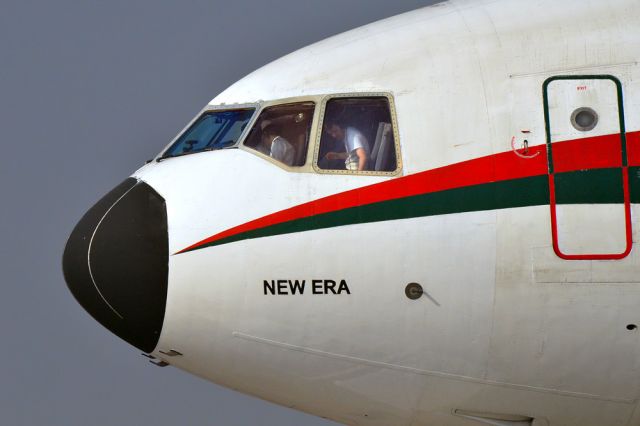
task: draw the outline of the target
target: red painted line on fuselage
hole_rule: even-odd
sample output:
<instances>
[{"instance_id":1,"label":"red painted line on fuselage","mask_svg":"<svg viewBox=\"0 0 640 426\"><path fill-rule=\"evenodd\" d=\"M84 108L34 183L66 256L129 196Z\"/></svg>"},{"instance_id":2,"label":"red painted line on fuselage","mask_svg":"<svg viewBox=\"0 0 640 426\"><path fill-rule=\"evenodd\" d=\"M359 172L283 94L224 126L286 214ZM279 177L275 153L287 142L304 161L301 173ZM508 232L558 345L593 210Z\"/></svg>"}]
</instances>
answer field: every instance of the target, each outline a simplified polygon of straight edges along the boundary
<instances>
[{"instance_id":1,"label":"red painted line on fuselage","mask_svg":"<svg viewBox=\"0 0 640 426\"><path fill-rule=\"evenodd\" d=\"M627 150L628 166L640 166L640 130L635 132L630 132L626 134Z\"/></svg>"},{"instance_id":2,"label":"red painted line on fuselage","mask_svg":"<svg viewBox=\"0 0 640 426\"><path fill-rule=\"evenodd\" d=\"M556 143L552 143L552 153L553 157L554 173L568 172L587 168L591 169L622 167L622 146L619 134L614 134Z\"/></svg>"},{"instance_id":3,"label":"red painted line on fuselage","mask_svg":"<svg viewBox=\"0 0 640 426\"><path fill-rule=\"evenodd\" d=\"M529 153L534 158L521 158L512 151L508 151L437 168L332 195L305 203L261 217L229 229L202 240L177 252L179 254L210 243L245 232L285 222L330 212L384 201L463 187L548 174L546 145L539 145L530 148ZM620 151L610 149L611 142L620 145L620 135L606 135L552 143L555 172L563 172L577 170L620 166L622 157ZM627 145L629 165L640 165L640 132L627 133Z\"/></svg>"}]
</instances>

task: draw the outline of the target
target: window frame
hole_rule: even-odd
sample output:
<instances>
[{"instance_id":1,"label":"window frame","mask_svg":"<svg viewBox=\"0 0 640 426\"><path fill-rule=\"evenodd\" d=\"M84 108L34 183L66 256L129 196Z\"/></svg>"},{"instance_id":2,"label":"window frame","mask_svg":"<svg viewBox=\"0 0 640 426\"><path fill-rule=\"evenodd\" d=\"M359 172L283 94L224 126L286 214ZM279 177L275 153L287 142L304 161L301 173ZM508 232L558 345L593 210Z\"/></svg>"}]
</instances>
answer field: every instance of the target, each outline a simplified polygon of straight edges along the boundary
<instances>
[{"instance_id":1,"label":"window frame","mask_svg":"<svg viewBox=\"0 0 640 426\"><path fill-rule=\"evenodd\" d=\"M261 110L261 103L241 103L243 104L215 105L207 105L196 114L157 155L154 160L158 162L170 159L183 157L188 155L227 149L231 149L236 148L243 143L249 130L252 129L258 115ZM245 127L234 144L226 147L213 150L202 150L175 155L165 156L167 152L187 130L189 130L192 126L197 121L206 113L224 111L242 110L243 109L254 109L253 114Z\"/></svg>"},{"instance_id":2,"label":"window frame","mask_svg":"<svg viewBox=\"0 0 640 426\"><path fill-rule=\"evenodd\" d=\"M396 176L401 174L403 167L401 154L400 141L397 122L395 104L393 96L389 93L383 92L356 92L349 93L345 92L326 95L322 98L318 113L319 113L319 120L317 124L313 157L312 163L313 171L319 174L344 175L386 176ZM386 98L388 102L391 121L392 130L394 138L394 145L396 157L396 168L392 171L362 171L321 169L318 165L320 148L325 115L326 105L329 101L334 99L355 98L373 98L371 97Z\"/></svg>"},{"instance_id":3,"label":"window frame","mask_svg":"<svg viewBox=\"0 0 640 426\"><path fill-rule=\"evenodd\" d=\"M240 149L258 157L286 171L294 173L309 173L327 175L397 176L402 174L403 168L402 156L395 103L393 95L388 92L340 92L338 93L318 93L310 95L283 98L266 101L232 104L207 105L194 116L160 152L153 160L157 162L199 153L210 152L206 150L165 157L164 155L175 142L204 114L210 112L244 109L254 109L253 115L240 135L236 143L217 150L234 149ZM327 102L333 99L346 98L359 98L382 97L386 98L389 106L396 158L396 169L392 171L369 171L329 170L321 169L317 165ZM310 102L314 103L314 108L305 163L300 166L289 166L262 153L253 148L244 145L250 132L257 122L264 109L275 106L300 103Z\"/></svg>"},{"instance_id":4,"label":"window frame","mask_svg":"<svg viewBox=\"0 0 640 426\"><path fill-rule=\"evenodd\" d=\"M313 160L313 152L315 149L315 144L320 107L322 99L322 95L305 96L293 97L267 101L262 101L256 115L252 118L251 125L246 134L243 134L238 148L257 156L285 170L298 173L305 172L314 172L310 165ZM297 166L290 166L260 152L254 148L245 145L249 133L254 127L264 110L271 107L295 104L301 103L314 103L314 111L312 116L306 155L304 164Z\"/></svg>"}]
</instances>

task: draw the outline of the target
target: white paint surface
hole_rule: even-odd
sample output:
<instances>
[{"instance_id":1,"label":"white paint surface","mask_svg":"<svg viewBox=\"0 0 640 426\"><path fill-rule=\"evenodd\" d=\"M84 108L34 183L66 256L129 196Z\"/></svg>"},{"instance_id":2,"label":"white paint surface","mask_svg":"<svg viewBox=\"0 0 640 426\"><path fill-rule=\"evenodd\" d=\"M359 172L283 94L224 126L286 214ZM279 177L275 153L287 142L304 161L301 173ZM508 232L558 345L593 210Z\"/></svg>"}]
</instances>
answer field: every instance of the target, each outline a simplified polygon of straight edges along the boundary
<instances>
[{"instance_id":1,"label":"white paint surface","mask_svg":"<svg viewBox=\"0 0 640 426\"><path fill-rule=\"evenodd\" d=\"M168 361L178 368L260 398L353 425L471 425L469 420L453 415L453 409L534 417L553 426L640 425L640 336L624 327L640 323L640 261L636 251L621 261L564 261L553 254L548 205L362 224L248 240L171 256L167 312L158 350L176 349L185 355ZM211 105L261 102L296 97L355 92L389 92L395 101L404 175L510 150L511 138L527 128L532 146L545 144L542 83L553 75L603 73L617 75L624 87L627 130L640 131L639 113L640 5L636 0L600 1L567 0L451 1L369 25L304 48L248 75L212 100ZM135 173L167 199L171 254L218 232L285 208L394 177L327 175L290 172L246 151L233 149L185 156L147 165ZM608 206L573 206L560 211L561 245L569 251L619 250L621 214ZM346 279L352 295L263 295L263 279ZM611 132L616 111L610 99L555 97L550 111L554 121L562 103L589 103L602 109L600 135ZM430 295L413 302L404 296L404 285L419 281ZM559 117L558 133L571 139L579 136ZM598 220L589 223L585 210Z\"/></svg>"}]
</instances>

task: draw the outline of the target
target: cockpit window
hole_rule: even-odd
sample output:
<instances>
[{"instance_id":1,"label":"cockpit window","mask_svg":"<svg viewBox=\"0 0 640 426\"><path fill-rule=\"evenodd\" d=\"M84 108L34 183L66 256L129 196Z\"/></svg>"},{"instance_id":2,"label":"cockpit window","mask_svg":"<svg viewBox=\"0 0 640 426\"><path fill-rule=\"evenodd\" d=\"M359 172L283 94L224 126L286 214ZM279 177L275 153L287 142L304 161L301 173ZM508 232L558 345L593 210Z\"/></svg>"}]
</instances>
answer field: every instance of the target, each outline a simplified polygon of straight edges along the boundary
<instances>
[{"instance_id":1,"label":"cockpit window","mask_svg":"<svg viewBox=\"0 0 640 426\"><path fill-rule=\"evenodd\" d=\"M315 103L311 102L301 102L274 106L265 108L256 121L244 145L289 166L297 167L305 165Z\"/></svg>"},{"instance_id":2,"label":"cockpit window","mask_svg":"<svg viewBox=\"0 0 640 426\"><path fill-rule=\"evenodd\" d=\"M322 127L322 134L318 154L317 168L324 170L350 171L393 172L397 167L396 150L389 101L386 97L342 97L330 99L326 104Z\"/></svg>"},{"instance_id":3,"label":"cockpit window","mask_svg":"<svg viewBox=\"0 0 640 426\"><path fill-rule=\"evenodd\" d=\"M210 150L220 149L234 145L240 137L244 129L254 113L255 109L237 109L235 110L213 111L208 111L202 114L177 140L170 148L165 151L163 158Z\"/></svg>"}]
</instances>

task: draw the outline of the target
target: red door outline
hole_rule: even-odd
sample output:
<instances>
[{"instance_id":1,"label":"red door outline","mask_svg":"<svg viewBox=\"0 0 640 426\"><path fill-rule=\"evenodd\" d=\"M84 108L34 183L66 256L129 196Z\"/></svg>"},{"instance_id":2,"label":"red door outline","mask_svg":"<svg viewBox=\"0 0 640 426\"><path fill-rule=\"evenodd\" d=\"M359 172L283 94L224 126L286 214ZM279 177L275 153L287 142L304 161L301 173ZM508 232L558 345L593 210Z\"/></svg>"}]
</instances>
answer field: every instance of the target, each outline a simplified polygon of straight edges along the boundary
<instances>
[{"instance_id":1,"label":"red door outline","mask_svg":"<svg viewBox=\"0 0 640 426\"><path fill-rule=\"evenodd\" d=\"M572 76L556 76L548 78L543 84L543 91L544 111L547 142L547 154L549 175L550 209L551 225L553 248L557 256L566 260L619 260L628 256L632 248L632 228L629 183L626 137L622 92L622 85L616 77L609 75L576 75ZM589 80L587 79L604 80L611 80L616 86L617 93L621 150L622 154L621 162L619 166L622 171L622 185L624 201L625 231L625 237L626 243L625 250L619 253L566 254L560 248L558 240L558 229L555 178L549 111L548 93L547 89L550 83L557 80Z\"/></svg>"}]
</instances>

